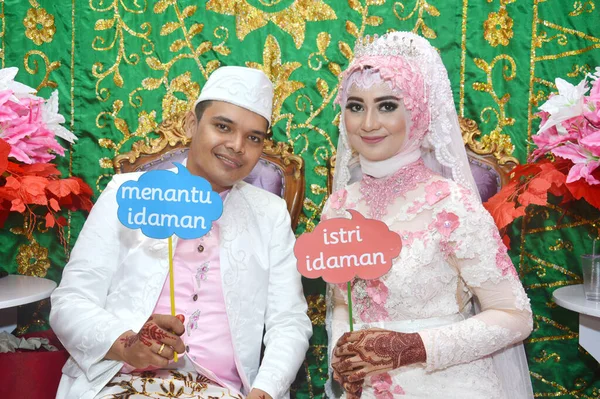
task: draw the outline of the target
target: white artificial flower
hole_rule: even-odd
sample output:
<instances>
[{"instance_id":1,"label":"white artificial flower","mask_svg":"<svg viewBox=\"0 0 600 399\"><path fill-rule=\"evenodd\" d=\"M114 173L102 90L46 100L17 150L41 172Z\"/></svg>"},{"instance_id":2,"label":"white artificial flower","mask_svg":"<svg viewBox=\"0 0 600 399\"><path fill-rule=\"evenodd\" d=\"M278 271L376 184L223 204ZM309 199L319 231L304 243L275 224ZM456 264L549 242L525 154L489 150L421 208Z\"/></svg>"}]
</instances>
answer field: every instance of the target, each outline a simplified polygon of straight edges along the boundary
<instances>
[{"instance_id":1,"label":"white artificial flower","mask_svg":"<svg viewBox=\"0 0 600 399\"><path fill-rule=\"evenodd\" d=\"M10 90L14 93L10 98L11 101L19 103L19 98L36 97L32 94L36 93L36 90L28 86L15 81L14 79L18 72L18 68L14 67L0 69L0 91Z\"/></svg>"},{"instance_id":2,"label":"white artificial flower","mask_svg":"<svg viewBox=\"0 0 600 399\"><path fill-rule=\"evenodd\" d=\"M41 105L42 115L42 119L49 130L53 131L55 135L71 143L78 139L72 132L60 125L65 123L65 119L59 112L59 105L58 92L56 89L47 100Z\"/></svg>"},{"instance_id":3,"label":"white artificial flower","mask_svg":"<svg viewBox=\"0 0 600 399\"><path fill-rule=\"evenodd\" d=\"M539 133L566 120L582 114L584 110L584 97L589 88L587 85L587 80L583 79L577 86L575 86L560 78L555 80L558 93L547 100L544 104L539 107L542 111L548 112L550 115L549 119L539 128Z\"/></svg>"}]
</instances>

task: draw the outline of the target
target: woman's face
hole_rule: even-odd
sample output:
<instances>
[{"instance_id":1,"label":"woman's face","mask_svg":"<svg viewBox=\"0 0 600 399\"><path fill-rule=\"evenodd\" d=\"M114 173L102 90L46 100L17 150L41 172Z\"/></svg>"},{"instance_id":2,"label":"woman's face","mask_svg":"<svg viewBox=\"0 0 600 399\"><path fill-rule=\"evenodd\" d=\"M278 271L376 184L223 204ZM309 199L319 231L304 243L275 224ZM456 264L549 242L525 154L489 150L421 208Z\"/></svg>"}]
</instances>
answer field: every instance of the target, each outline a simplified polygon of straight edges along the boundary
<instances>
[{"instance_id":1,"label":"woman's face","mask_svg":"<svg viewBox=\"0 0 600 399\"><path fill-rule=\"evenodd\" d=\"M388 159L399 152L406 138L406 123L407 113L401 100L384 81L365 90L360 89L353 85L348 89L348 97L344 111L345 125L351 147L366 159L372 161L380 161Z\"/></svg>"}]
</instances>

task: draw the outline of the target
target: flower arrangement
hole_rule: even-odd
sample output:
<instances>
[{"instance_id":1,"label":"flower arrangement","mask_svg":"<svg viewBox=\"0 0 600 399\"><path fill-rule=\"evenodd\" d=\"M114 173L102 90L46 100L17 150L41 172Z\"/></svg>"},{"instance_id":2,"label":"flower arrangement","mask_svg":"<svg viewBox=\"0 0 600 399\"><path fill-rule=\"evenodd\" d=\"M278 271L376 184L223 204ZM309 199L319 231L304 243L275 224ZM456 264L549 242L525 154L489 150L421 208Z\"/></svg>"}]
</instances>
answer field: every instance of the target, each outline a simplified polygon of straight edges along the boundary
<instances>
[{"instance_id":1,"label":"flower arrangement","mask_svg":"<svg viewBox=\"0 0 600 399\"><path fill-rule=\"evenodd\" d=\"M587 75L576 87L560 78L556 79L557 94L552 95L540 108L541 125L538 131L532 138L537 148L531 155L526 164L516 167L511 173L511 179L507 185L484 205L494 218L499 229L504 228L517 218L525 215L525 209L529 204L548 205L548 192L562 199L562 206L574 200L583 199L596 208L600 210L600 67L597 67L594 74Z\"/></svg>"},{"instance_id":2,"label":"flower arrangement","mask_svg":"<svg viewBox=\"0 0 600 399\"><path fill-rule=\"evenodd\" d=\"M54 90L49 99L45 100L35 95L35 90L14 80L18 70L17 68L0 69L0 229L12 211L24 215L27 228L25 232L30 240L38 217L43 217L46 229L58 226L61 240L64 244L62 229L66 224L66 219L58 214L62 209L75 210L90 210L92 205L91 198L93 191L82 179L75 177L62 178L61 173L51 161L57 154L63 156L66 150L59 144L57 137L72 143L78 138L60 124L66 121L58 111L58 93Z\"/></svg>"}]
</instances>

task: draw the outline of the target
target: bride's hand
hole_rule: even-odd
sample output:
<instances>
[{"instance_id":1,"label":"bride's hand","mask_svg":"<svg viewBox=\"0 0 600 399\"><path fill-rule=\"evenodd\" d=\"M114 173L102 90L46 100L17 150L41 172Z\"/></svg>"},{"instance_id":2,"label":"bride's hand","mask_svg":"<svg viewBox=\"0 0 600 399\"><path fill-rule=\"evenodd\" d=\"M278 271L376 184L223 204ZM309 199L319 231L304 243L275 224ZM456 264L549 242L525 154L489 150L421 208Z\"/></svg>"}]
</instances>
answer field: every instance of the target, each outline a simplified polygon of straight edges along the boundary
<instances>
[{"instance_id":1,"label":"bride's hand","mask_svg":"<svg viewBox=\"0 0 600 399\"><path fill-rule=\"evenodd\" d=\"M341 340L338 340L336 347L333 352L331 361L333 370L333 379L339 383L343 388L346 392L346 399L360 399L362 392L362 386L365 380L356 381L352 383L349 382L337 371L339 363L346 359L348 357L338 357L335 353L335 349L337 349L337 346L341 344Z\"/></svg>"},{"instance_id":2,"label":"bride's hand","mask_svg":"<svg viewBox=\"0 0 600 399\"><path fill-rule=\"evenodd\" d=\"M418 333L403 333L379 329L368 329L344 334L337 343L332 364L335 373L343 379L343 384L352 384L361 381L370 376L388 372L403 366L426 361L426 350Z\"/></svg>"}]
</instances>

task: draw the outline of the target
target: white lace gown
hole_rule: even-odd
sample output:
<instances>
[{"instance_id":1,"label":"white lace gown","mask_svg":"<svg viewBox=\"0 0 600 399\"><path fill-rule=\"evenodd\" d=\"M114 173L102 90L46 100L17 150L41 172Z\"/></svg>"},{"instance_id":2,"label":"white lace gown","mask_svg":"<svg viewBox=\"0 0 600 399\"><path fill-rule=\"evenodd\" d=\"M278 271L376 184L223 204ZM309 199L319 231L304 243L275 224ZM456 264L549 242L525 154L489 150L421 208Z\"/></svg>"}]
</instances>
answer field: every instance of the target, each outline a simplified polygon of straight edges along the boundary
<instances>
[{"instance_id":1,"label":"white lace gown","mask_svg":"<svg viewBox=\"0 0 600 399\"><path fill-rule=\"evenodd\" d=\"M367 178L331 195L325 207L322 218L349 217L346 209L355 209L365 216L382 220L394 231L400 234L403 244L402 251L387 274L376 280L356 280L352 287L355 329L377 327L403 332L418 332L423 340L427 355L426 363L403 367L376 377L366 379L362 398L455 398L508 399L500 383L490 354L526 338L532 330L532 316L529 301L492 218L473 194L453 181L432 174L421 162L401 169L392 178L384 179ZM330 351L341 335L349 329L346 286L331 286L329 295L332 314L330 318ZM471 301L473 295L477 298L481 311L473 317Z\"/></svg>"}]
</instances>

